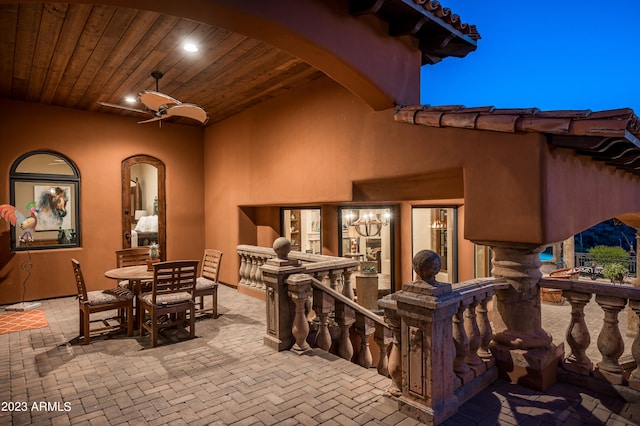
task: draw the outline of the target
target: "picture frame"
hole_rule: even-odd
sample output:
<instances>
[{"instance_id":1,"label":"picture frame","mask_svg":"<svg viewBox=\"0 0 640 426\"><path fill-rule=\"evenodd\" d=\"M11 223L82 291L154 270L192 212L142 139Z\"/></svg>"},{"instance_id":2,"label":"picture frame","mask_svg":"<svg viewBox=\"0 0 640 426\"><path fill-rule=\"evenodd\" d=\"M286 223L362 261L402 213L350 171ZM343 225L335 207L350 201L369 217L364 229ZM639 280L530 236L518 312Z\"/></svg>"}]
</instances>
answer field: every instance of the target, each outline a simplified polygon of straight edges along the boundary
<instances>
[{"instance_id":1,"label":"picture frame","mask_svg":"<svg viewBox=\"0 0 640 426\"><path fill-rule=\"evenodd\" d=\"M38 211L38 220L35 231L52 231L60 229L67 229L71 228L71 219L69 213L72 209L71 186L54 184L52 185L34 185L34 201L36 202Z\"/></svg>"}]
</instances>

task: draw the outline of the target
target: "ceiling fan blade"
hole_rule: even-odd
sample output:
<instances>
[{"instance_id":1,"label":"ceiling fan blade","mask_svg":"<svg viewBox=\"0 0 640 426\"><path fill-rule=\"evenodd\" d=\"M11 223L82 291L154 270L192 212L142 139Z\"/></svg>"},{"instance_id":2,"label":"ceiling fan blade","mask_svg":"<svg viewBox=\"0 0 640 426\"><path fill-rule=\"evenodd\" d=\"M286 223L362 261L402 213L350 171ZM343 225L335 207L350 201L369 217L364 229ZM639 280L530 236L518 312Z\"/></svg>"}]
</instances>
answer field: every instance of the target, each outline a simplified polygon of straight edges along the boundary
<instances>
[{"instance_id":1,"label":"ceiling fan blade","mask_svg":"<svg viewBox=\"0 0 640 426\"><path fill-rule=\"evenodd\" d=\"M100 102L99 100L98 104L108 107L121 109L129 111L148 114L148 111L143 110L135 108L122 105L115 104L104 102Z\"/></svg>"},{"instance_id":2,"label":"ceiling fan blade","mask_svg":"<svg viewBox=\"0 0 640 426\"><path fill-rule=\"evenodd\" d=\"M161 107L166 106L173 104L178 105L182 103L180 101L165 94L159 92L153 91L144 91L139 94L140 101L148 108L154 111L158 111Z\"/></svg>"},{"instance_id":3,"label":"ceiling fan blade","mask_svg":"<svg viewBox=\"0 0 640 426\"><path fill-rule=\"evenodd\" d=\"M143 124L158 121L159 121L164 119L168 117L165 115L161 116L155 116L149 119L141 121L140 121L136 124Z\"/></svg>"},{"instance_id":4,"label":"ceiling fan blade","mask_svg":"<svg viewBox=\"0 0 640 426\"><path fill-rule=\"evenodd\" d=\"M193 104L185 103L180 103L182 104L172 106L167 109L166 114L168 116L176 116L190 118L199 121L204 125L208 120L208 116L204 109L197 105Z\"/></svg>"}]
</instances>

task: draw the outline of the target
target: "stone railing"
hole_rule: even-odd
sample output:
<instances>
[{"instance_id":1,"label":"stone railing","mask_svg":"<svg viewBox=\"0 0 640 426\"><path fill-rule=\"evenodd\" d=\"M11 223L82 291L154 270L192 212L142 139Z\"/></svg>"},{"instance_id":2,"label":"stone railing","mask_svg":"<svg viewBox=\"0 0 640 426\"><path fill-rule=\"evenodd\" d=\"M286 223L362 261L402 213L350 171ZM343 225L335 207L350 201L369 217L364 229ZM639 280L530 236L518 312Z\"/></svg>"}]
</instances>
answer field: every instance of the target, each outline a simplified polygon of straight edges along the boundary
<instances>
[{"instance_id":1,"label":"stone railing","mask_svg":"<svg viewBox=\"0 0 640 426\"><path fill-rule=\"evenodd\" d=\"M299 353L304 353L313 346L334 353L347 360L355 362L366 368L371 368L373 361L370 345L372 335L378 349L377 371L383 375L388 376L388 349L392 341L392 336L382 317L354 302L354 296L349 277L351 273L357 266L358 262L352 260L322 256L319 262L303 264L298 258L300 253L289 252L290 244L288 240L281 238L274 243L273 257L266 260L260 271L266 287L267 332L265 338L265 344L279 351L290 349ZM353 341L357 342L355 349Z\"/></svg>"},{"instance_id":2,"label":"stone railing","mask_svg":"<svg viewBox=\"0 0 640 426\"><path fill-rule=\"evenodd\" d=\"M425 279L406 284L401 291L386 296L378 302L384 313L384 318L357 304L349 297L311 275L308 266L289 256L290 242L282 237L274 243L275 258L268 259L260 270L266 286L267 329L263 343L277 350L291 350L302 355L314 347L339 355L368 369L374 363L370 344L371 337L378 350L376 368L379 373L391 378L389 393L397 399L399 410L425 423L438 424L454 414L462 404L486 388L498 378L498 370L489 346L493 336L488 305L496 291L509 286L505 281L491 278L464 282L452 285L437 283L434 278L440 268L440 258L432 251L421 251L414 259L414 268L418 276Z\"/></svg>"},{"instance_id":3,"label":"stone railing","mask_svg":"<svg viewBox=\"0 0 640 426\"><path fill-rule=\"evenodd\" d=\"M640 346L638 321L632 321L635 328L635 338L631 347L632 362L622 365L620 359L624 352L624 340L620 330L618 316L621 311L627 307L630 309L629 315L640 316L640 288L628 286L621 286L584 280L569 280L549 278L542 278L538 285L543 288L562 290L562 295L571 306L571 316L566 334L566 341L572 352L562 360L562 368L570 373L563 375L566 381L578 381L580 385L596 386L601 392L610 386L616 394L628 393L627 390L640 391ZM591 299L595 294L595 301L604 312L601 329L597 338L597 347L602 359L596 363L586 354L591 342L591 335L585 320L584 308ZM607 386L593 384L593 380L604 382Z\"/></svg>"},{"instance_id":4,"label":"stone railing","mask_svg":"<svg viewBox=\"0 0 640 426\"><path fill-rule=\"evenodd\" d=\"M289 259L298 261L304 268L304 272L323 282L352 300L355 299L351 279L352 274L358 267L358 261L350 259L291 251L288 255ZM270 259L276 258L276 252L271 248L248 245L238 245L237 250L240 260L238 285L265 293L267 287L263 279L261 267Z\"/></svg>"},{"instance_id":5,"label":"stone railing","mask_svg":"<svg viewBox=\"0 0 640 426\"><path fill-rule=\"evenodd\" d=\"M378 304L384 308L385 320L393 332L393 345L389 361L389 370L393 378L395 360L402 360L398 374L401 378L397 394L400 411L425 423L439 424L455 413L462 404L486 388L498 378L498 371L489 348L493 335L488 312L488 305L497 289L507 288L508 284L504 281L492 278L467 281L453 285L436 282L435 275L440 271L440 259L436 253L425 249L414 256L414 270L421 279L404 285L402 290L381 299Z\"/></svg>"}]
</instances>

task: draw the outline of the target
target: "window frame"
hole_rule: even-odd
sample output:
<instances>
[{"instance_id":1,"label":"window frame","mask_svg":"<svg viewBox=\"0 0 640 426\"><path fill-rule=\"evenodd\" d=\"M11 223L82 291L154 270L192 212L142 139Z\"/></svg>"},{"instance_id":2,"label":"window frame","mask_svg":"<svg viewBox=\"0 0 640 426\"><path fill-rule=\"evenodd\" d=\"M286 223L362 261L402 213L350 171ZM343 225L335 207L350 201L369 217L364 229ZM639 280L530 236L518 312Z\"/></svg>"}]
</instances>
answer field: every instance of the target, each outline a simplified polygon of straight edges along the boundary
<instances>
[{"instance_id":1,"label":"window frame","mask_svg":"<svg viewBox=\"0 0 640 426\"><path fill-rule=\"evenodd\" d=\"M17 231L15 226L12 226L10 236L11 252L16 252L34 250L44 250L59 249L81 247L81 232L80 225L81 221L79 204L80 196L80 174L76 164L66 156L58 152L50 150L37 150L24 153L16 159L11 166L9 178L10 194L10 204L26 215L25 206L16 206L16 184L22 183L33 184L34 187L39 184L68 186L72 187L72 209L74 217L73 226L69 229L75 229L75 237L72 242L61 244L44 244L40 245L28 244L24 246L17 246ZM48 155L56 157L64 161L74 174L67 174L69 175L45 173L19 172L17 170L24 160L37 155Z\"/></svg>"}]
</instances>

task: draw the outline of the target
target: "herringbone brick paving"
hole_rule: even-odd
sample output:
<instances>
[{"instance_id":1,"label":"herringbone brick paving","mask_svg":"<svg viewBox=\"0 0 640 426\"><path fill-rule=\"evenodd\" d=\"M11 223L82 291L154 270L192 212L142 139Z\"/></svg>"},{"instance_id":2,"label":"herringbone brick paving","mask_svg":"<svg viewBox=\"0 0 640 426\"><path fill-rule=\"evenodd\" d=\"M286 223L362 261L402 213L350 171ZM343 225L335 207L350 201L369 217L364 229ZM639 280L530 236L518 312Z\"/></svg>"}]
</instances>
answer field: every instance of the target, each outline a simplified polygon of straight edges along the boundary
<instances>
[{"instance_id":1,"label":"herringbone brick paving","mask_svg":"<svg viewBox=\"0 0 640 426\"><path fill-rule=\"evenodd\" d=\"M219 291L220 318L199 318L196 327L197 338L151 348L149 336L127 338L124 332L93 337L90 346L77 343L78 327L77 301L72 297L41 301L50 327L0 336L0 424L36 425L162 425L167 424L206 425L417 425L416 421L398 412L396 403L383 394L390 382L372 369L367 370L318 350L302 356L287 351L278 353L263 345L265 326L264 303L222 285ZM530 425L587 424L632 425L633 408L616 399L597 395L579 388L559 383L543 394L499 380L492 387L463 405L457 414L447 421L446 425ZM553 314L565 321L569 319L568 307L566 311Z\"/></svg>"}]
</instances>

